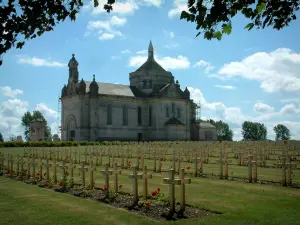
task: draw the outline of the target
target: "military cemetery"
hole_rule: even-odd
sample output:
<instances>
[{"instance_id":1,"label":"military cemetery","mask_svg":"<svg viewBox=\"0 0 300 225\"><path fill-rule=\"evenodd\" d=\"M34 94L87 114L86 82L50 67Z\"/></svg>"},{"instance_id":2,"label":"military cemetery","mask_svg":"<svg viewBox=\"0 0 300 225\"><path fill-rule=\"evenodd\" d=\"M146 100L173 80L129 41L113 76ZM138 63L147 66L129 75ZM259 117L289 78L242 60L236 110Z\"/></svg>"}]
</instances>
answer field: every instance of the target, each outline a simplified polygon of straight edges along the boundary
<instances>
[{"instance_id":1,"label":"military cemetery","mask_svg":"<svg viewBox=\"0 0 300 225\"><path fill-rule=\"evenodd\" d=\"M295 225L300 224L300 90L299 0L220 1L184 0L40 0L20 1L0 1L0 214L0 225Z\"/></svg>"}]
</instances>

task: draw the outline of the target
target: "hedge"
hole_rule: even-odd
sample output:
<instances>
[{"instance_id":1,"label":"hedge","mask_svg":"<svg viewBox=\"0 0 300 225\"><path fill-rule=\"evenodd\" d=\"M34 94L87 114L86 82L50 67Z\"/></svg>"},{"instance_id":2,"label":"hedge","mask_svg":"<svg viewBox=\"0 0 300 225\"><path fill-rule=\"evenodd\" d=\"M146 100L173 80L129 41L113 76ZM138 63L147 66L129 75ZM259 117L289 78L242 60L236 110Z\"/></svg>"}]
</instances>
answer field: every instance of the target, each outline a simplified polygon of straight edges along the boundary
<instances>
[{"instance_id":1,"label":"hedge","mask_svg":"<svg viewBox=\"0 0 300 225\"><path fill-rule=\"evenodd\" d=\"M113 141L92 142L85 141L81 142L69 141L53 142L49 141L41 141L39 142L0 142L0 148L22 147L58 147L77 146L104 145L122 145L127 144L127 142Z\"/></svg>"}]
</instances>

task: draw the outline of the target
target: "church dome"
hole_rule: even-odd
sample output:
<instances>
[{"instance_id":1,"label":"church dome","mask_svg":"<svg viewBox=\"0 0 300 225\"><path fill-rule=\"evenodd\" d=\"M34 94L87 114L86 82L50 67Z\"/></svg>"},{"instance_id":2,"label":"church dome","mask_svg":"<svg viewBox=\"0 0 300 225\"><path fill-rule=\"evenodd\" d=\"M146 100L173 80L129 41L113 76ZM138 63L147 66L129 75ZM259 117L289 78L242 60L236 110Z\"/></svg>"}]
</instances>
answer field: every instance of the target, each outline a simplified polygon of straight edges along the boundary
<instances>
[{"instance_id":1,"label":"church dome","mask_svg":"<svg viewBox=\"0 0 300 225\"><path fill-rule=\"evenodd\" d=\"M154 56L154 51L153 46L151 40L148 49L148 58L146 62L135 71L147 71L162 72L166 72L166 70L164 69L155 61Z\"/></svg>"},{"instance_id":2,"label":"church dome","mask_svg":"<svg viewBox=\"0 0 300 225\"><path fill-rule=\"evenodd\" d=\"M174 78L171 73L167 71L160 65L155 61L154 56L154 51L153 46L151 40L148 49L148 57L145 63L140 66L135 72L130 73L130 85L137 88L146 93L150 93L150 92L159 90L162 87L168 84L173 83L174 83Z\"/></svg>"}]
</instances>

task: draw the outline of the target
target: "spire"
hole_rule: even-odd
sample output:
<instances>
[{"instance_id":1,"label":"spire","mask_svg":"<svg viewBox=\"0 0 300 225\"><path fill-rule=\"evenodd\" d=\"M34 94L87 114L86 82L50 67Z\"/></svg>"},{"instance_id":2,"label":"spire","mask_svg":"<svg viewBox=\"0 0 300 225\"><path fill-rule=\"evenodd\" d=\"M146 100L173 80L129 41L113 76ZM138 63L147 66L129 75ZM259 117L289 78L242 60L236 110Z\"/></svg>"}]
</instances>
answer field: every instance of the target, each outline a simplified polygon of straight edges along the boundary
<instances>
[{"instance_id":1,"label":"spire","mask_svg":"<svg viewBox=\"0 0 300 225\"><path fill-rule=\"evenodd\" d=\"M95 73L93 76L93 81L95 81Z\"/></svg>"},{"instance_id":2,"label":"spire","mask_svg":"<svg viewBox=\"0 0 300 225\"><path fill-rule=\"evenodd\" d=\"M148 51L148 60L154 60L154 55L153 57L154 54L153 53L154 51L151 39L149 44Z\"/></svg>"}]
</instances>

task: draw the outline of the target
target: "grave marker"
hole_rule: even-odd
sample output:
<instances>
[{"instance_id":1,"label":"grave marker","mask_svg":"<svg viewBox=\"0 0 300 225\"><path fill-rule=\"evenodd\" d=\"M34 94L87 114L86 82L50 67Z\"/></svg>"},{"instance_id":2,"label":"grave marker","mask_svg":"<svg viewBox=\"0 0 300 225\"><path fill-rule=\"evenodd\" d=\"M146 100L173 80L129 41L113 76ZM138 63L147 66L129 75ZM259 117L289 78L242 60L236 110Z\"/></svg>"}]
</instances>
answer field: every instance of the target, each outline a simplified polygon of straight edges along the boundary
<instances>
[{"instance_id":1,"label":"grave marker","mask_svg":"<svg viewBox=\"0 0 300 225\"><path fill-rule=\"evenodd\" d=\"M121 172L123 171L119 170L118 169L116 161L113 166L114 182L114 189L115 193L118 193L118 186L119 188L118 183L118 175L122 173Z\"/></svg>"},{"instance_id":2,"label":"grave marker","mask_svg":"<svg viewBox=\"0 0 300 225\"><path fill-rule=\"evenodd\" d=\"M134 203L135 205L138 201L138 179L142 179L143 178L142 174L138 174L137 172L138 170L136 166L134 166L133 168L132 166L133 173L128 176L128 178L133 180L133 191L134 199Z\"/></svg>"},{"instance_id":3,"label":"grave marker","mask_svg":"<svg viewBox=\"0 0 300 225\"><path fill-rule=\"evenodd\" d=\"M85 172L87 172L88 168L85 167L85 163L86 165L85 161L82 161L81 163L81 167L78 169L81 171L82 185L85 186Z\"/></svg>"}]
</instances>

